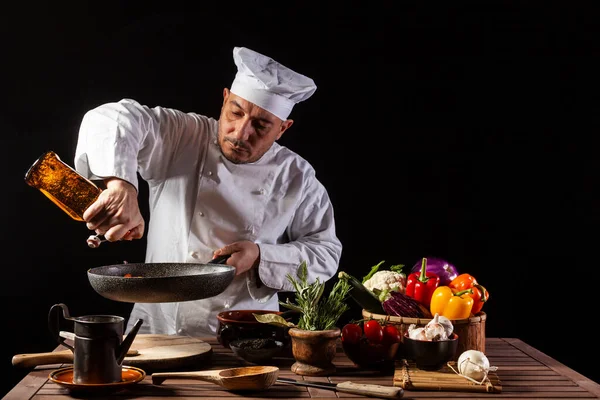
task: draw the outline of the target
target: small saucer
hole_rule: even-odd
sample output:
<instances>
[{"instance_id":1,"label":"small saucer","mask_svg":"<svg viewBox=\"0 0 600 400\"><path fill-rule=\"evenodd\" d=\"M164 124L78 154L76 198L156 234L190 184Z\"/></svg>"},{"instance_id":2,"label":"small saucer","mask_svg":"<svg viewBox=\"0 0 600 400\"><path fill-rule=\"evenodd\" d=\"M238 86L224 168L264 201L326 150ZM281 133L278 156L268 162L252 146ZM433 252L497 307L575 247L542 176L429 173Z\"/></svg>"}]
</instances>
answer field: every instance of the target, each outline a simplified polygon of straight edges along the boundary
<instances>
[{"instance_id":1,"label":"small saucer","mask_svg":"<svg viewBox=\"0 0 600 400\"><path fill-rule=\"evenodd\" d=\"M127 366L122 366L122 380L118 382L102 384L79 384L73 382L73 366L70 366L53 371L49 375L50 380L55 383L71 390L84 391L96 391L117 390L129 385L137 383L143 380L146 375L145 371L139 368Z\"/></svg>"}]
</instances>

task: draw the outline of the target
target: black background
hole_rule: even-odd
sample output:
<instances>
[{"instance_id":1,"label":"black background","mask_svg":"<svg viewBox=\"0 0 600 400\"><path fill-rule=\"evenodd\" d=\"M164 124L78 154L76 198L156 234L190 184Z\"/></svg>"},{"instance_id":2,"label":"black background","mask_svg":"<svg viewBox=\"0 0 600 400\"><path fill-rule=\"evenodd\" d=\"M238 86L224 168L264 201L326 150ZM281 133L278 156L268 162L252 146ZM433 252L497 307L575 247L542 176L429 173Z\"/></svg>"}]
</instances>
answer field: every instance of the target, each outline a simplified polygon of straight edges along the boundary
<instances>
[{"instance_id":1,"label":"black background","mask_svg":"<svg viewBox=\"0 0 600 400\"><path fill-rule=\"evenodd\" d=\"M297 122L279 141L312 162L334 203L338 234L344 246L340 268L362 277L379 261L411 267L423 256L440 256L473 275L490 290L486 336L518 338L598 382L600 375L591 362L598 354L592 321L597 317L599 276L596 255L598 232L598 158L594 139L598 134L598 71L600 55L598 14L583 2L454 2L450 5L384 2L313 6L306 2L260 2L259 8L222 1L190 9L172 2L104 1L64 5L23 2L0 14L2 98L0 121L2 144L2 292L4 345L0 348L1 392L7 391L27 373L10 365L14 353L51 351L54 347L45 322L48 310L54 303L65 302L74 316L105 312L127 316L131 305L103 299L90 288L85 270L110 263L143 261L145 242L104 244L94 251L84 244L89 233L84 224L72 220L22 179L30 164L46 150L53 150L72 166L78 127L84 113L99 104L128 97L150 106L160 105L218 117L223 87L229 87L235 73L231 52L234 46L250 47L313 78L319 87L313 98L296 106L291 116ZM358 307L348 317L360 318Z\"/></svg>"}]
</instances>

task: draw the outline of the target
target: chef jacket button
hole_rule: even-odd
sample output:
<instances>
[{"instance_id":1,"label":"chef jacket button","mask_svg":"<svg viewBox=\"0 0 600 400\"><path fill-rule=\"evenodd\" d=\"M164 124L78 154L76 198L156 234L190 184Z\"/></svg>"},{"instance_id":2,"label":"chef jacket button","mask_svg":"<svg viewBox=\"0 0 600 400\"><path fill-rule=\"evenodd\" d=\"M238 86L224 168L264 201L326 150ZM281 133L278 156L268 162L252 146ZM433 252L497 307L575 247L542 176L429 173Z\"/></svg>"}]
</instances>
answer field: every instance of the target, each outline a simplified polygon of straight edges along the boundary
<instances>
[{"instance_id":1,"label":"chef jacket button","mask_svg":"<svg viewBox=\"0 0 600 400\"><path fill-rule=\"evenodd\" d=\"M203 216L204 216L204 213L202 212L198 212L198 215Z\"/></svg>"},{"instance_id":2,"label":"chef jacket button","mask_svg":"<svg viewBox=\"0 0 600 400\"><path fill-rule=\"evenodd\" d=\"M266 191L264 190L266 189L261 188L260 190L259 188L259 193L262 195L264 195Z\"/></svg>"},{"instance_id":3,"label":"chef jacket button","mask_svg":"<svg viewBox=\"0 0 600 400\"><path fill-rule=\"evenodd\" d=\"M189 253L192 258L197 258L197 252L193 251L192 251Z\"/></svg>"},{"instance_id":4,"label":"chef jacket button","mask_svg":"<svg viewBox=\"0 0 600 400\"><path fill-rule=\"evenodd\" d=\"M208 171L208 175L211 176L212 176L212 171Z\"/></svg>"},{"instance_id":5,"label":"chef jacket button","mask_svg":"<svg viewBox=\"0 0 600 400\"><path fill-rule=\"evenodd\" d=\"M219 143L217 142L219 141L215 140L214 139L213 144L217 145Z\"/></svg>"},{"instance_id":6,"label":"chef jacket button","mask_svg":"<svg viewBox=\"0 0 600 400\"><path fill-rule=\"evenodd\" d=\"M182 330L181 328L177 330L177 333L181 335L182 333L183 335L183 328Z\"/></svg>"}]
</instances>

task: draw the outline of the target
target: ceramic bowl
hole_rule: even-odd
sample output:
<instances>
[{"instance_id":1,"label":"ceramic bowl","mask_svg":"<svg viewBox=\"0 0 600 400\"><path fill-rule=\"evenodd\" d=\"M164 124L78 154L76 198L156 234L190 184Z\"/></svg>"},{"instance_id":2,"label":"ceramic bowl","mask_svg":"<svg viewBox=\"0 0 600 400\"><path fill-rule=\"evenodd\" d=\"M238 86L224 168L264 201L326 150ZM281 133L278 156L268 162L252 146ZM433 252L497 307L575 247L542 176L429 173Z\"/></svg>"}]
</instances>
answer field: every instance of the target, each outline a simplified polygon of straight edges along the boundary
<instances>
[{"instance_id":1,"label":"ceramic bowl","mask_svg":"<svg viewBox=\"0 0 600 400\"><path fill-rule=\"evenodd\" d=\"M445 366L447 362L455 359L458 343L458 335L454 332L449 340L433 341L418 340L412 339L405 334L403 338L403 342L404 354L407 360L413 360L418 368L424 370L438 370Z\"/></svg>"},{"instance_id":2,"label":"ceramic bowl","mask_svg":"<svg viewBox=\"0 0 600 400\"><path fill-rule=\"evenodd\" d=\"M255 318L253 314L268 314L272 313L282 315L281 311L261 310L233 310L220 312L217 316L218 321L217 332L217 339L219 343L225 347L230 347L228 343L238 339L252 339L269 338L281 342L285 348L289 345L291 340L287 332L288 328L258 322ZM289 320L288 316L285 320Z\"/></svg>"},{"instance_id":3,"label":"ceramic bowl","mask_svg":"<svg viewBox=\"0 0 600 400\"><path fill-rule=\"evenodd\" d=\"M281 352L283 348L283 344L281 341L277 341L270 338L260 338L258 339L238 339L230 342L229 346L235 355L250 363L257 364L263 364L269 362L274 357L278 356Z\"/></svg>"},{"instance_id":4,"label":"ceramic bowl","mask_svg":"<svg viewBox=\"0 0 600 400\"><path fill-rule=\"evenodd\" d=\"M353 344L342 341L342 346L345 354L356 366L365 369L383 369L394 366L394 361L400 345L400 343L387 344L373 343L362 337L359 342Z\"/></svg>"}]
</instances>

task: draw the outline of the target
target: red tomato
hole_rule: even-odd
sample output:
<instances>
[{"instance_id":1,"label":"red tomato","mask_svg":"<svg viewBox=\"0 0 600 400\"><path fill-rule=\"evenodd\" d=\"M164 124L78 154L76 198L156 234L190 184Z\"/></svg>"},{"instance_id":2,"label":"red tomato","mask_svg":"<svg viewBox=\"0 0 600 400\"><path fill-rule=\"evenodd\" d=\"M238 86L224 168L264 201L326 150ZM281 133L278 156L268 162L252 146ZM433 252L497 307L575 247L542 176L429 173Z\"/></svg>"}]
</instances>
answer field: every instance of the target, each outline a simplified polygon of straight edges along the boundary
<instances>
[{"instance_id":1,"label":"red tomato","mask_svg":"<svg viewBox=\"0 0 600 400\"><path fill-rule=\"evenodd\" d=\"M401 336L398 330L395 325L387 324L382 328L383 330L383 341L385 344L389 344L398 343L401 341Z\"/></svg>"},{"instance_id":2,"label":"red tomato","mask_svg":"<svg viewBox=\"0 0 600 400\"><path fill-rule=\"evenodd\" d=\"M364 330L365 336L370 342L375 343L380 343L383 339L383 330L381 326L377 320L372 319L364 323Z\"/></svg>"},{"instance_id":3,"label":"red tomato","mask_svg":"<svg viewBox=\"0 0 600 400\"><path fill-rule=\"evenodd\" d=\"M358 324L349 323L344 326L342 330L341 337L342 341L349 344L358 344L363 333L361 328Z\"/></svg>"}]
</instances>

